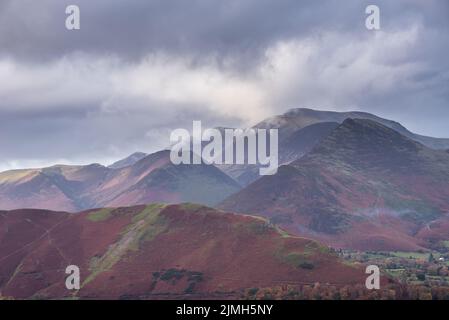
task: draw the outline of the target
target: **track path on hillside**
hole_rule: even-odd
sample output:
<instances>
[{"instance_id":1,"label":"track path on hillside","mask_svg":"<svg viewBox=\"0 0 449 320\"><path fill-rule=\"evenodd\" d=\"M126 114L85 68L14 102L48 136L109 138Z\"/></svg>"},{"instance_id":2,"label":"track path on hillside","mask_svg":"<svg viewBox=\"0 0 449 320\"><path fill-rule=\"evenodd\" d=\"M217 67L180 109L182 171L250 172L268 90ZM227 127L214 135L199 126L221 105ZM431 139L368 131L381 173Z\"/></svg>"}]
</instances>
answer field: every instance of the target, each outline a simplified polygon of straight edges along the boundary
<instances>
[{"instance_id":1,"label":"track path on hillside","mask_svg":"<svg viewBox=\"0 0 449 320\"><path fill-rule=\"evenodd\" d=\"M72 216L68 216L61 221L56 224L49 229L47 229L41 226L38 226L44 229L45 231L40 237L26 244L20 248L9 254L5 256L0 258L0 263L12 256L24 250L29 247L30 247L43 239L48 236L55 229L68 220ZM28 223L30 223L29 219L26 219ZM24 259L28 256L29 252L25 258L24 256Z\"/></svg>"}]
</instances>

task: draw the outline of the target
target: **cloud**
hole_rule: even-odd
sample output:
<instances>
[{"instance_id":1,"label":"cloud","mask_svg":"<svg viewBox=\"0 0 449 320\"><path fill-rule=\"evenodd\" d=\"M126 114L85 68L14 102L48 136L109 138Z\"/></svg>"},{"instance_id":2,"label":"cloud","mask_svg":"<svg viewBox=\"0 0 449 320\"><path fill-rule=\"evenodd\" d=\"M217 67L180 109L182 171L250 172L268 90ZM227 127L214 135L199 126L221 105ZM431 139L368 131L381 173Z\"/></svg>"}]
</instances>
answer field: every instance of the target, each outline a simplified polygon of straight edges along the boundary
<instances>
[{"instance_id":1,"label":"cloud","mask_svg":"<svg viewBox=\"0 0 449 320\"><path fill-rule=\"evenodd\" d=\"M161 55L150 55L138 63L126 63L116 58L95 57L77 54L44 64L24 66L12 60L0 60L0 79L8 79L0 88L1 109L0 114L3 124L0 128L0 147L3 158L15 160L4 161L4 167L22 163L16 159L38 159L42 157L72 159L71 162L92 159L109 162L118 157L135 150L155 151L168 145L170 128L190 126L193 119L200 119L211 126L240 123L251 120L262 113L263 99L255 84L238 78L233 74L220 71L218 67L211 65L193 65L191 59Z\"/></svg>"}]
</instances>

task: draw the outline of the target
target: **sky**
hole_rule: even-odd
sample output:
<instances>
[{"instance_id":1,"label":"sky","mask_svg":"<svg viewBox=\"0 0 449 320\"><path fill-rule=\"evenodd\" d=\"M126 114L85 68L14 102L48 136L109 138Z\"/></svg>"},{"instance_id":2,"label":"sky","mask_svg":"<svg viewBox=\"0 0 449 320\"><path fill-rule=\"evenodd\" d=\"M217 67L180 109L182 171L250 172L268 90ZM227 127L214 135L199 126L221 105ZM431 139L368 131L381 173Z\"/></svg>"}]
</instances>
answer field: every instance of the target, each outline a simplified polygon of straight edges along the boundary
<instances>
[{"instance_id":1,"label":"sky","mask_svg":"<svg viewBox=\"0 0 449 320\"><path fill-rule=\"evenodd\" d=\"M204 126L250 126L266 118L297 107L339 111L362 110L398 121L414 132L431 136L449 137L449 2L445 0L345 1L245 0L0 0L0 171L19 168L47 166L58 163L70 164L109 163L137 151L152 152L167 146L171 130L178 128L191 128L193 120L201 120ZM380 30L368 30L365 26L365 7L372 3L380 8ZM69 31L65 27L67 5L79 5L81 29Z\"/></svg>"}]
</instances>

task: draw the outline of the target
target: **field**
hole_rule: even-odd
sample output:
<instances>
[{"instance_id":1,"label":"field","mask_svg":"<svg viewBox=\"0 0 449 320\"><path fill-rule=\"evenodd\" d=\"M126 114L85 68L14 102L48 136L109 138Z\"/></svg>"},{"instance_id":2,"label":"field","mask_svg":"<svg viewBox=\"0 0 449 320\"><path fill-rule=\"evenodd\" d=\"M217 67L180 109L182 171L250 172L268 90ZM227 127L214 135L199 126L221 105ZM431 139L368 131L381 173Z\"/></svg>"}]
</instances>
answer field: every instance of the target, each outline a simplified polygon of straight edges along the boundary
<instances>
[{"instance_id":1,"label":"field","mask_svg":"<svg viewBox=\"0 0 449 320\"><path fill-rule=\"evenodd\" d=\"M365 252L348 250L341 250L340 255L345 259L352 263L357 262L367 264L371 264L379 266L383 274L396 280L405 285L415 285L429 288L433 287L444 288L449 288L449 276L448 265L449 255L447 252L431 251L425 251L408 252L400 251L378 252L369 251Z\"/></svg>"}]
</instances>

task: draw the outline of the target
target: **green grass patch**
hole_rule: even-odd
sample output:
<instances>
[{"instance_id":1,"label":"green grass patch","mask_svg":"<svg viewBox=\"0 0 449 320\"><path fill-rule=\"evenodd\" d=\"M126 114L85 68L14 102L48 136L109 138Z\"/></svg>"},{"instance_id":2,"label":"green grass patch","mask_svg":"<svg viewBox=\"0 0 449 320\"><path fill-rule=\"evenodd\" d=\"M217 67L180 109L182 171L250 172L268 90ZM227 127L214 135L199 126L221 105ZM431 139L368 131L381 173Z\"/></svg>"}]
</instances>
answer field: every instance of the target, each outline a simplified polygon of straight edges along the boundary
<instances>
[{"instance_id":1,"label":"green grass patch","mask_svg":"<svg viewBox=\"0 0 449 320\"><path fill-rule=\"evenodd\" d=\"M109 208L105 208L94 212L89 213L89 214L87 217L89 220L95 222L99 222L107 220L112 216L112 211L115 209Z\"/></svg>"},{"instance_id":2,"label":"green grass patch","mask_svg":"<svg viewBox=\"0 0 449 320\"><path fill-rule=\"evenodd\" d=\"M322 245L317 242L313 241L312 241L305 245L305 253L308 254L312 254L319 253L326 254L330 253L330 251L329 247Z\"/></svg>"},{"instance_id":3,"label":"green grass patch","mask_svg":"<svg viewBox=\"0 0 449 320\"><path fill-rule=\"evenodd\" d=\"M404 268L397 268L395 269L385 269L386 274L391 277L398 279L399 279L403 278L406 274L406 271L408 271Z\"/></svg>"},{"instance_id":4,"label":"green grass patch","mask_svg":"<svg viewBox=\"0 0 449 320\"><path fill-rule=\"evenodd\" d=\"M165 231L168 226L166 222L158 213L166 206L158 204L153 204L146 207L138 214L134 216L131 223L120 235L120 239L109 247L107 251L101 256L96 256L91 259L89 268L91 273L86 279L83 284L84 285L95 279L98 274L109 270L118 262L124 258L129 251L137 251L139 248L142 242L153 240L157 235Z\"/></svg>"},{"instance_id":5,"label":"green grass patch","mask_svg":"<svg viewBox=\"0 0 449 320\"><path fill-rule=\"evenodd\" d=\"M283 238L288 238L293 237L290 234L281 228L276 226L277 233L278 232L281 236Z\"/></svg>"},{"instance_id":6,"label":"green grass patch","mask_svg":"<svg viewBox=\"0 0 449 320\"><path fill-rule=\"evenodd\" d=\"M133 220L133 223L139 222L138 221L157 216L162 209L166 207L166 205L164 204L154 203L147 206L139 213L134 216L132 222Z\"/></svg>"},{"instance_id":7,"label":"green grass patch","mask_svg":"<svg viewBox=\"0 0 449 320\"><path fill-rule=\"evenodd\" d=\"M411 259L420 260L428 260L429 258L430 253L422 252L408 252L394 251L390 253L393 254L391 255L401 258Z\"/></svg>"}]
</instances>

